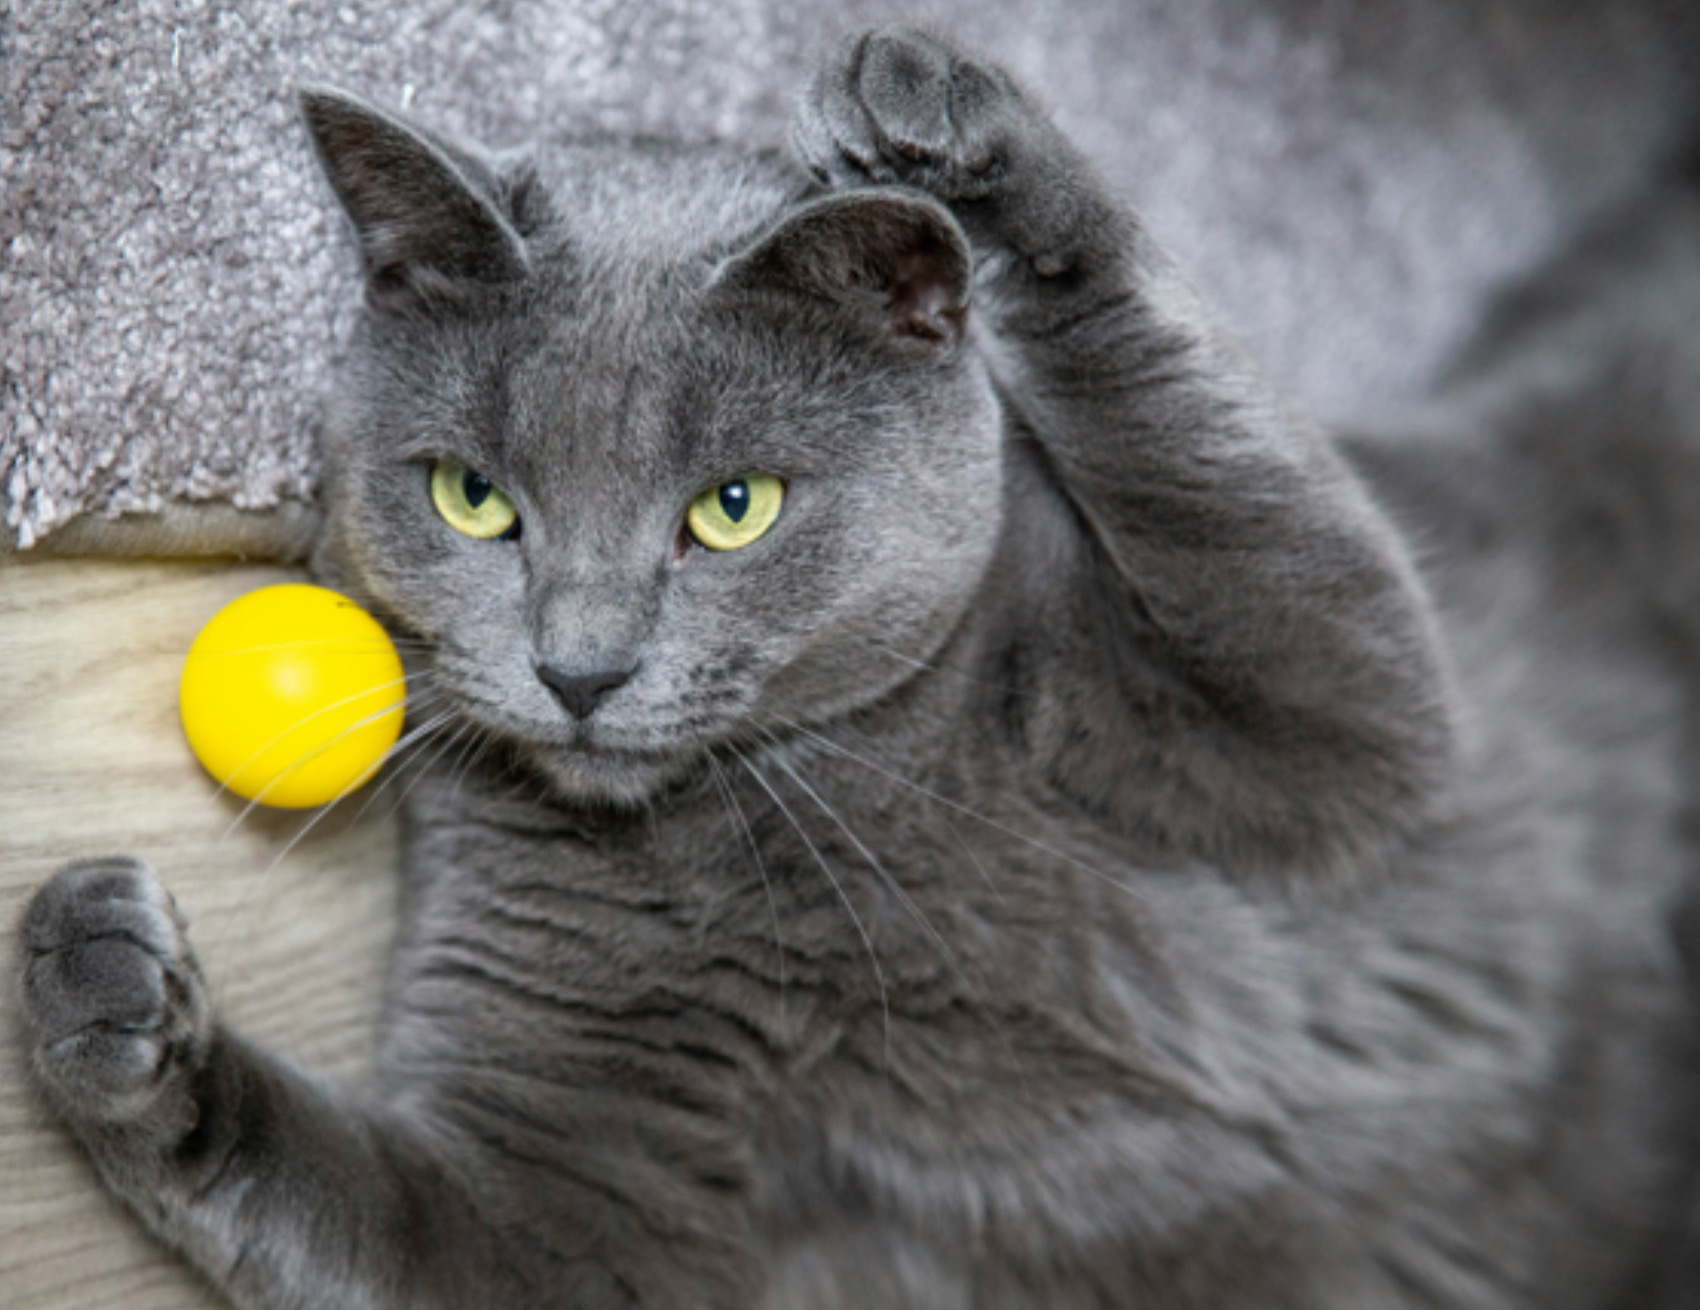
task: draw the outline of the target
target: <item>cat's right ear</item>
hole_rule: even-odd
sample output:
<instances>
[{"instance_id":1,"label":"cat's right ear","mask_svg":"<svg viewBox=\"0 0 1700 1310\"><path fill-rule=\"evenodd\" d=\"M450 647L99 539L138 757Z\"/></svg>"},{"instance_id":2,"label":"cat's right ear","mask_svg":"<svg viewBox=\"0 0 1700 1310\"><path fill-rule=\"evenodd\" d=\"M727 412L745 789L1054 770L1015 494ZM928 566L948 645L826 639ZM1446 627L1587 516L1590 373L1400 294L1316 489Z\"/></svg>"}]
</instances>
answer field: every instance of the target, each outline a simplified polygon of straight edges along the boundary
<instances>
[{"instance_id":1,"label":"cat's right ear","mask_svg":"<svg viewBox=\"0 0 1700 1310\"><path fill-rule=\"evenodd\" d=\"M949 212L928 198L899 191L869 188L818 199L787 216L749 248L726 261L716 272L715 284L740 290L779 292L833 302L846 311L883 327L894 337L934 348L956 345L965 330L973 265L966 237Z\"/></svg>"},{"instance_id":2,"label":"cat's right ear","mask_svg":"<svg viewBox=\"0 0 1700 1310\"><path fill-rule=\"evenodd\" d=\"M322 169L356 230L365 270L369 298L375 309L399 308L416 302L457 298L469 290L515 281L527 275L528 262L524 244L488 192L488 180L470 157L463 158L359 98L333 88L309 85L299 91L300 110Z\"/></svg>"}]
</instances>

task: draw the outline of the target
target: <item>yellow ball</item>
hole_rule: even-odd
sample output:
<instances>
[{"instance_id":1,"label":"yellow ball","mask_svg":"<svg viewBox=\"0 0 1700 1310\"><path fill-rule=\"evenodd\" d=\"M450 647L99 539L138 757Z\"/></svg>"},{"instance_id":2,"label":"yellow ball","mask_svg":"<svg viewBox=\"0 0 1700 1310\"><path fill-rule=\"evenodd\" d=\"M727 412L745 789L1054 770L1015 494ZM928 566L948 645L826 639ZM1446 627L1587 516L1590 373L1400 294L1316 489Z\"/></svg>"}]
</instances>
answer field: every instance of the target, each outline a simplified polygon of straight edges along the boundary
<instances>
[{"instance_id":1,"label":"yellow ball","mask_svg":"<svg viewBox=\"0 0 1700 1310\"><path fill-rule=\"evenodd\" d=\"M261 588L227 605L203 629L190 649L179 687L183 727L194 753L217 781L240 796L271 806L295 809L323 805L357 788L374 774L399 736L404 718L403 668L391 639L371 616L347 597L316 585L294 584Z\"/></svg>"}]
</instances>

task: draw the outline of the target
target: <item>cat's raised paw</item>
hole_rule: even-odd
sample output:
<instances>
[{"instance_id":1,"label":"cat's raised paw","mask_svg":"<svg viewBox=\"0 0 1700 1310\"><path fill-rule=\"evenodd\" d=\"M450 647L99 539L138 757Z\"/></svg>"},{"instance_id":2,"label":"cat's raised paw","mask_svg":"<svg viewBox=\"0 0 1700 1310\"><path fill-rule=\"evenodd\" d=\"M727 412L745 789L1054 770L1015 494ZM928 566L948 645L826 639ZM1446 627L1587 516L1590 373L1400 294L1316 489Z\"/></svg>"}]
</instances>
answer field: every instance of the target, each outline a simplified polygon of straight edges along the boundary
<instances>
[{"instance_id":1,"label":"cat's raised paw","mask_svg":"<svg viewBox=\"0 0 1700 1310\"><path fill-rule=\"evenodd\" d=\"M794 143L801 160L825 180L840 183L866 181L915 185L948 202L986 196L1006 171L1012 146L1035 119L1012 80L998 68L969 59L940 38L923 31L899 28L870 32L848 39L827 57L802 97L794 124Z\"/></svg>"},{"instance_id":2,"label":"cat's raised paw","mask_svg":"<svg viewBox=\"0 0 1700 1310\"><path fill-rule=\"evenodd\" d=\"M82 1119L122 1123L143 1117L204 1058L211 1022L207 992L177 905L147 864L125 856L69 864L36 894L22 921L21 1009L29 1032L33 1063L50 1097L67 1112Z\"/></svg>"},{"instance_id":3,"label":"cat's raised paw","mask_svg":"<svg viewBox=\"0 0 1700 1310\"><path fill-rule=\"evenodd\" d=\"M792 143L799 160L825 185L846 189L870 185L903 185L922 189L951 207L980 252L1014 253L1047 279L1076 265L1083 244L1103 235L1105 216L1116 212L1089 166L1007 72L964 54L938 36L911 28L877 30L845 41L826 57L800 99L793 119Z\"/></svg>"}]
</instances>

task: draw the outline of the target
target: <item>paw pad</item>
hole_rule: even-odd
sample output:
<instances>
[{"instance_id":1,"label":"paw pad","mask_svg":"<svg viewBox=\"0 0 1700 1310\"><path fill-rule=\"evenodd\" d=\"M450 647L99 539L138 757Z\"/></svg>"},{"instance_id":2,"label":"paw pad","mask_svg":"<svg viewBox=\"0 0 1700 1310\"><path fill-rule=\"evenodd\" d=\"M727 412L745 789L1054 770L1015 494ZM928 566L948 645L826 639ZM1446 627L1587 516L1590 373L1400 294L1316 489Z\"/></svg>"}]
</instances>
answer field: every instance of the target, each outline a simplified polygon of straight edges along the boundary
<instances>
[{"instance_id":1,"label":"paw pad","mask_svg":"<svg viewBox=\"0 0 1700 1310\"><path fill-rule=\"evenodd\" d=\"M100 1119L123 1120L140 1113L152 1102L174 1068L193 1066L203 1050L210 1022L203 983L177 907L149 867L137 860L115 858L68 865L37 893L22 925L22 1010L31 1035L34 1064L50 1094L68 1110Z\"/></svg>"}]
</instances>

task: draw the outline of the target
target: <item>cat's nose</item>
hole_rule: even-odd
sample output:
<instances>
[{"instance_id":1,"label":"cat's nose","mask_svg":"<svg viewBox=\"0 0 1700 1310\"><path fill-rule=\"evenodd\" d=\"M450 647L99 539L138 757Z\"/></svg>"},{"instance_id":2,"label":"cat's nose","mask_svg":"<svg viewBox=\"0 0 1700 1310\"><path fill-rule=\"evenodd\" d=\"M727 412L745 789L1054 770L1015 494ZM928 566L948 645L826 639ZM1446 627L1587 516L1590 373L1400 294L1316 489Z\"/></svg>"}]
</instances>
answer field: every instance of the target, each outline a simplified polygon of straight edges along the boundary
<instances>
[{"instance_id":1,"label":"cat's nose","mask_svg":"<svg viewBox=\"0 0 1700 1310\"><path fill-rule=\"evenodd\" d=\"M636 666L621 670L609 670L580 674L570 674L546 664L539 664L536 669L537 675L555 696L569 715L580 720L588 718L606 695L626 683L636 670Z\"/></svg>"}]
</instances>

